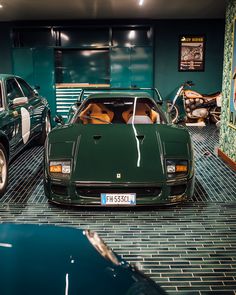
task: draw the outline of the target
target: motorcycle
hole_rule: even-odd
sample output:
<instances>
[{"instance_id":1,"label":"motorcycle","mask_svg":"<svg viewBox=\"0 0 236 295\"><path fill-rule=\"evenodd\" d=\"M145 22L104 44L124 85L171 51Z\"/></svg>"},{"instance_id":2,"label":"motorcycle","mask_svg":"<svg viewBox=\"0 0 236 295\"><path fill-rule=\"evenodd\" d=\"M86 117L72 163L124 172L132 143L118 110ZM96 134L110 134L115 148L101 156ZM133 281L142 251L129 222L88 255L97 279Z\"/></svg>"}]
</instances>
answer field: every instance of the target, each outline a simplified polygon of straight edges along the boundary
<instances>
[{"instance_id":1,"label":"motorcycle","mask_svg":"<svg viewBox=\"0 0 236 295\"><path fill-rule=\"evenodd\" d=\"M195 84L191 81L185 81L177 90L177 91L172 102L168 103L168 107L172 122L177 123L181 121L186 121L184 122L188 124L195 123L202 123L202 125L205 125L206 120L210 120L214 123L219 124L220 120L221 108L221 96L222 98L221 92L217 92L209 95L199 93L190 89ZM182 96L182 103L183 111L180 110L181 106L177 104L177 100Z\"/></svg>"}]
</instances>

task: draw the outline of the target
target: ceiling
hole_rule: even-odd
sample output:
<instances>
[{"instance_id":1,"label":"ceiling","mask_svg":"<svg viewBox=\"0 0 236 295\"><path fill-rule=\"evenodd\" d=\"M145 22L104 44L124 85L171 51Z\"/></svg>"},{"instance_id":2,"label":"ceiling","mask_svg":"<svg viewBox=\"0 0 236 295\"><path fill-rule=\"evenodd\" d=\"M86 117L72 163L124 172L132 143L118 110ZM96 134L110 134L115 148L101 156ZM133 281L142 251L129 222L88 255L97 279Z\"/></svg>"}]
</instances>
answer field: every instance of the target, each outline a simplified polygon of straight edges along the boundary
<instances>
[{"instance_id":1,"label":"ceiling","mask_svg":"<svg viewBox=\"0 0 236 295\"><path fill-rule=\"evenodd\" d=\"M225 14L225 0L1 0L0 3L4 6L0 10L0 21L38 20L65 20L96 19L209 19L224 18ZM139 3L140 1L144 1L140 7Z\"/></svg>"}]
</instances>

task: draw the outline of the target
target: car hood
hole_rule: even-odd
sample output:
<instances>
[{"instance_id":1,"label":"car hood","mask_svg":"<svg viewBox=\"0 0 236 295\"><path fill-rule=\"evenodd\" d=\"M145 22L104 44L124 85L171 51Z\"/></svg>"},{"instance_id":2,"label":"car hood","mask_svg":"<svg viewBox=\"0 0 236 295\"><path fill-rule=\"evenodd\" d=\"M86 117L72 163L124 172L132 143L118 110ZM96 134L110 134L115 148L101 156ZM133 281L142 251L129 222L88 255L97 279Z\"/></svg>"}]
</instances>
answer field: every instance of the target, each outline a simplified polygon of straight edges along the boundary
<instances>
[{"instance_id":1,"label":"car hood","mask_svg":"<svg viewBox=\"0 0 236 295\"><path fill-rule=\"evenodd\" d=\"M18 224L0 224L0 259L1 263L0 276L0 286L1 294L7 295L26 294L42 295L57 294L66 294L70 295L79 294L130 294L128 295L136 294L140 284L146 288L146 293L141 294L166 294L156 284L135 269L131 267L124 261L120 259L121 265L114 265L110 260L106 259L95 249L81 230L73 228L42 225Z\"/></svg>"},{"instance_id":2,"label":"car hood","mask_svg":"<svg viewBox=\"0 0 236 295\"><path fill-rule=\"evenodd\" d=\"M170 125L121 125L84 125L76 124L71 126L55 129L50 135L48 149L49 159L72 159L72 168L71 181L77 181L129 183L127 182L138 183L144 182L153 183L162 182L166 180L165 163L165 158L174 158L187 159L191 158L191 147L189 135L187 130Z\"/></svg>"}]
</instances>

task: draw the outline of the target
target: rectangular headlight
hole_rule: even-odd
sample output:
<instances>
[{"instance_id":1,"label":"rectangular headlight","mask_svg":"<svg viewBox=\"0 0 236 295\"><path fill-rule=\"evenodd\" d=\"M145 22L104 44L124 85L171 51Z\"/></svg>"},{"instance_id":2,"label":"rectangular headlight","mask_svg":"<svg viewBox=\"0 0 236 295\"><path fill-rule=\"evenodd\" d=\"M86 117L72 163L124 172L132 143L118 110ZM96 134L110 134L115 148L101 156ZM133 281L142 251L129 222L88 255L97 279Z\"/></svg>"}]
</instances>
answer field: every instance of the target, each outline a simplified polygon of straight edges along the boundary
<instances>
[{"instance_id":1,"label":"rectangular headlight","mask_svg":"<svg viewBox=\"0 0 236 295\"><path fill-rule=\"evenodd\" d=\"M176 172L187 172L188 170L187 163L185 164L180 164L176 165Z\"/></svg>"},{"instance_id":2,"label":"rectangular headlight","mask_svg":"<svg viewBox=\"0 0 236 295\"><path fill-rule=\"evenodd\" d=\"M70 174L71 172L71 162L69 161L50 161L49 168L50 173L55 173L66 174Z\"/></svg>"},{"instance_id":3,"label":"rectangular headlight","mask_svg":"<svg viewBox=\"0 0 236 295\"><path fill-rule=\"evenodd\" d=\"M172 178L182 176L186 176L188 172L188 162L189 161L185 160L169 159L171 160L166 160L166 169L168 178Z\"/></svg>"}]
</instances>

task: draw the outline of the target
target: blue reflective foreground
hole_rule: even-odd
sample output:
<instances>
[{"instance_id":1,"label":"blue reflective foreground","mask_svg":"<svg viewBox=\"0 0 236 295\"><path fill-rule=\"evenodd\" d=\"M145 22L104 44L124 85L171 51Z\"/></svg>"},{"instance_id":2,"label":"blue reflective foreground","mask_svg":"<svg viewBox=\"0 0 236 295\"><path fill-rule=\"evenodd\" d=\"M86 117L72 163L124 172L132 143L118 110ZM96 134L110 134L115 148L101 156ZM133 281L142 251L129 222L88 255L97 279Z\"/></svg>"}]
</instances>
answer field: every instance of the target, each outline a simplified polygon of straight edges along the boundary
<instances>
[{"instance_id":1,"label":"blue reflective foreground","mask_svg":"<svg viewBox=\"0 0 236 295\"><path fill-rule=\"evenodd\" d=\"M133 267L112 252L102 241L97 234L73 228L43 225L17 224L7 224L0 224L0 294L5 295L49 295L111 294L144 295L161 294L167 294L160 287Z\"/></svg>"}]
</instances>

